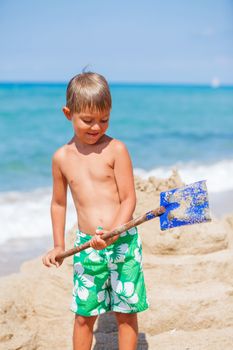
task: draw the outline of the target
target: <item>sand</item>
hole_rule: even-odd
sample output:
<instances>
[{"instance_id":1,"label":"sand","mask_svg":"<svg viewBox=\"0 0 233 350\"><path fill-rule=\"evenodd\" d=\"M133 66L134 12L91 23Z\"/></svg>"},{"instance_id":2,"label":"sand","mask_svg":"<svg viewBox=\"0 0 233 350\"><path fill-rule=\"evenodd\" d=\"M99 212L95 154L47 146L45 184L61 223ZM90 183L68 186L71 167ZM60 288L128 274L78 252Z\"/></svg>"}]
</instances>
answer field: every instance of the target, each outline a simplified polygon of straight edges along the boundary
<instances>
[{"instance_id":1,"label":"sand","mask_svg":"<svg viewBox=\"0 0 233 350\"><path fill-rule=\"evenodd\" d=\"M140 329L138 349L175 350L233 350L233 213L219 219L213 218L212 222L199 225L187 226L163 232L159 228L158 220L153 220L138 227L143 243L143 263L150 307L148 310L139 314L139 325ZM72 350L73 313L69 310L72 288L72 258L67 258L59 269L54 267L49 269L42 265L41 256L21 264L20 271L0 278L0 349L9 350L68 350ZM135 182L138 200L136 209L135 217L158 206L160 191L180 186L182 182L178 174L174 172L170 178L163 180L152 178L146 181L135 176ZM117 330L114 316L110 313L101 316L96 324L93 349L97 350L118 349L117 342ZM67 235L66 249L73 245L75 226Z\"/></svg>"}]
</instances>

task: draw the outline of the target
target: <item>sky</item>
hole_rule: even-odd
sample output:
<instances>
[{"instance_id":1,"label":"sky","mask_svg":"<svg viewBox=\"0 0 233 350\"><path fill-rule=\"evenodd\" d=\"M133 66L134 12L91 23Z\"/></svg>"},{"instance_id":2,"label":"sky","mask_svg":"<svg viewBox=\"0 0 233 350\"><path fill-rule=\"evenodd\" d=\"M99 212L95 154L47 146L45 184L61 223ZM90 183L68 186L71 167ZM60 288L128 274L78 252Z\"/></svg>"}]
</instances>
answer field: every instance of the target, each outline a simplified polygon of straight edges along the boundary
<instances>
[{"instance_id":1,"label":"sky","mask_svg":"<svg viewBox=\"0 0 233 350\"><path fill-rule=\"evenodd\" d=\"M131 0L42 0L38 1L26 0L0 0L0 81L5 82L11 81L66 82L74 75L81 72L83 68L103 74L110 82L179 83L210 84L213 79L216 83L233 85L233 0Z\"/></svg>"}]
</instances>

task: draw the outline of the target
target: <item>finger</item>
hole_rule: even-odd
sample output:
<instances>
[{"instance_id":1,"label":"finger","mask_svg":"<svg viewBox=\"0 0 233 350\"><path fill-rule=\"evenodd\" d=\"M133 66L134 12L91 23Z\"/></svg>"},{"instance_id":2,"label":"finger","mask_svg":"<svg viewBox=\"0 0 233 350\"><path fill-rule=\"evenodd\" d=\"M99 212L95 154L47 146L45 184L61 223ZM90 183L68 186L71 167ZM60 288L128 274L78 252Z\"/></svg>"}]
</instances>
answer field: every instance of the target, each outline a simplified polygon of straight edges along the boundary
<instances>
[{"instance_id":1,"label":"finger","mask_svg":"<svg viewBox=\"0 0 233 350\"><path fill-rule=\"evenodd\" d=\"M90 246L95 249L95 247L94 247L96 243L94 237L90 240Z\"/></svg>"},{"instance_id":2,"label":"finger","mask_svg":"<svg viewBox=\"0 0 233 350\"><path fill-rule=\"evenodd\" d=\"M44 255L42 258L42 260L43 264L47 266L47 255Z\"/></svg>"},{"instance_id":3,"label":"finger","mask_svg":"<svg viewBox=\"0 0 233 350\"><path fill-rule=\"evenodd\" d=\"M104 241L103 239L102 239L98 236L96 236L96 244L99 244L97 245L101 244L102 245Z\"/></svg>"},{"instance_id":4,"label":"finger","mask_svg":"<svg viewBox=\"0 0 233 350\"><path fill-rule=\"evenodd\" d=\"M55 260L55 256L52 256L51 259L51 263L54 264L57 268L59 266L58 262Z\"/></svg>"},{"instance_id":5,"label":"finger","mask_svg":"<svg viewBox=\"0 0 233 350\"><path fill-rule=\"evenodd\" d=\"M102 226L98 226L96 230L97 235L98 234L102 234L103 232L103 227Z\"/></svg>"},{"instance_id":6,"label":"finger","mask_svg":"<svg viewBox=\"0 0 233 350\"><path fill-rule=\"evenodd\" d=\"M101 239L101 235L108 233L110 232L106 230L102 230L100 231L101 232L97 231L96 236L100 237Z\"/></svg>"},{"instance_id":7,"label":"finger","mask_svg":"<svg viewBox=\"0 0 233 350\"><path fill-rule=\"evenodd\" d=\"M64 259L59 259L57 262L58 265L56 266L58 267L62 264Z\"/></svg>"},{"instance_id":8,"label":"finger","mask_svg":"<svg viewBox=\"0 0 233 350\"><path fill-rule=\"evenodd\" d=\"M103 242L104 242L101 238L96 235L92 238L91 242L92 240L91 244L92 248L96 250L103 249L104 245L103 247Z\"/></svg>"},{"instance_id":9,"label":"finger","mask_svg":"<svg viewBox=\"0 0 233 350\"><path fill-rule=\"evenodd\" d=\"M93 241L93 248L95 249L99 249L98 246L99 248L99 243L97 237L95 237Z\"/></svg>"},{"instance_id":10,"label":"finger","mask_svg":"<svg viewBox=\"0 0 233 350\"><path fill-rule=\"evenodd\" d=\"M99 237L97 237L97 243L99 247L105 248L106 247L106 243L105 240L104 240Z\"/></svg>"},{"instance_id":11,"label":"finger","mask_svg":"<svg viewBox=\"0 0 233 350\"><path fill-rule=\"evenodd\" d=\"M61 259L63 258L58 259L55 257L56 266L59 267L62 263L64 259Z\"/></svg>"},{"instance_id":12,"label":"finger","mask_svg":"<svg viewBox=\"0 0 233 350\"><path fill-rule=\"evenodd\" d=\"M47 268L48 266L48 265L46 261L46 258L43 258L43 263Z\"/></svg>"},{"instance_id":13,"label":"finger","mask_svg":"<svg viewBox=\"0 0 233 350\"><path fill-rule=\"evenodd\" d=\"M44 255L43 260L44 265L48 267L47 256L45 256Z\"/></svg>"},{"instance_id":14,"label":"finger","mask_svg":"<svg viewBox=\"0 0 233 350\"><path fill-rule=\"evenodd\" d=\"M47 256L45 262L46 260L46 265L47 267L51 267L52 265L50 259L52 258L49 256Z\"/></svg>"},{"instance_id":15,"label":"finger","mask_svg":"<svg viewBox=\"0 0 233 350\"><path fill-rule=\"evenodd\" d=\"M106 247L101 244L97 244L95 248L97 250L101 250L105 248Z\"/></svg>"}]
</instances>

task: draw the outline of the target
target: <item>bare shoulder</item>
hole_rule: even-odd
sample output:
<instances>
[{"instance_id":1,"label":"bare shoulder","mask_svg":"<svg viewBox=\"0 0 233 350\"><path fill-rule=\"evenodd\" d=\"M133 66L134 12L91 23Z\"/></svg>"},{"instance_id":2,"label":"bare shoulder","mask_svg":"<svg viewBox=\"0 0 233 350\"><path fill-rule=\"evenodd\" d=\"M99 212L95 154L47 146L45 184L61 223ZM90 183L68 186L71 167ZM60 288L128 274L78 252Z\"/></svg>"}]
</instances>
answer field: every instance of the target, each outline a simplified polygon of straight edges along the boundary
<instances>
[{"instance_id":1,"label":"bare shoulder","mask_svg":"<svg viewBox=\"0 0 233 350\"><path fill-rule=\"evenodd\" d=\"M66 157L67 151L67 145L63 145L63 146L56 150L52 157L52 159L53 163L57 165L61 165L64 161Z\"/></svg>"},{"instance_id":2,"label":"bare shoulder","mask_svg":"<svg viewBox=\"0 0 233 350\"><path fill-rule=\"evenodd\" d=\"M125 144L121 141L117 139L112 139L111 141L111 145L117 153L118 152L123 152L127 150L127 148Z\"/></svg>"},{"instance_id":3,"label":"bare shoulder","mask_svg":"<svg viewBox=\"0 0 233 350\"><path fill-rule=\"evenodd\" d=\"M129 154L126 146L123 142L117 139L112 139L111 144L112 149L114 154L116 155L114 156L123 156L127 154L127 155Z\"/></svg>"}]
</instances>

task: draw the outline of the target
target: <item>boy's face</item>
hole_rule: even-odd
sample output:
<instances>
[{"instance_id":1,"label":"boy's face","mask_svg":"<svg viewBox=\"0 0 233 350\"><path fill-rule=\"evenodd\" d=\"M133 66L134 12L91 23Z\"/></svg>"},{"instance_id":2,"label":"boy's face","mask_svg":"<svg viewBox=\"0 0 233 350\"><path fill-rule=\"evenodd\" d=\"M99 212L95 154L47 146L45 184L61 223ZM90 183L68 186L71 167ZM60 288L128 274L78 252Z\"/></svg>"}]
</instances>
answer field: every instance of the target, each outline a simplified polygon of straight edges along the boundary
<instances>
[{"instance_id":1,"label":"boy's face","mask_svg":"<svg viewBox=\"0 0 233 350\"><path fill-rule=\"evenodd\" d=\"M74 113L67 119L71 120L73 125L74 131L79 140L83 143L91 145L96 143L105 133L109 125L110 111L104 112L96 112L84 111L86 112Z\"/></svg>"}]
</instances>

